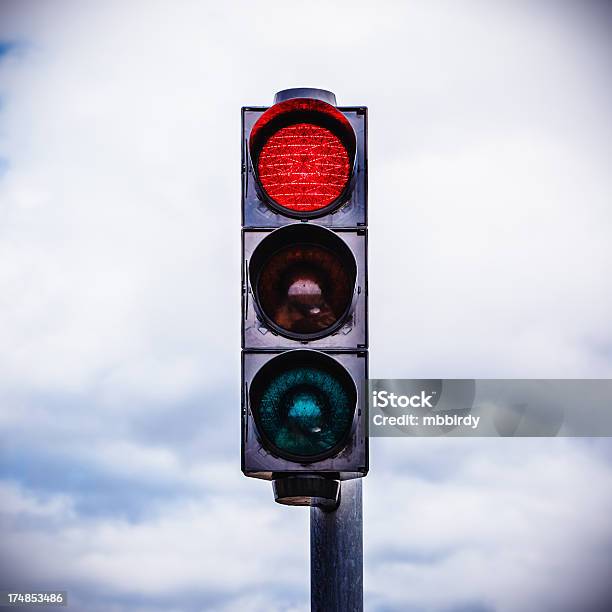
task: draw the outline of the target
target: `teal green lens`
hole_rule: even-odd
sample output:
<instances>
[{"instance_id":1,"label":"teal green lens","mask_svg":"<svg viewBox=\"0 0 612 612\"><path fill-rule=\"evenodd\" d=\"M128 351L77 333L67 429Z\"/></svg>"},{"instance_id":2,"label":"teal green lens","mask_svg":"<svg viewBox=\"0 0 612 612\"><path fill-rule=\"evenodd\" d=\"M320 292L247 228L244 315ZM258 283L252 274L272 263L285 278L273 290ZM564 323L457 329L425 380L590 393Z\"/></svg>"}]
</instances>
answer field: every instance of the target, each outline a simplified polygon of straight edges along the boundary
<instances>
[{"instance_id":1,"label":"teal green lens","mask_svg":"<svg viewBox=\"0 0 612 612\"><path fill-rule=\"evenodd\" d=\"M325 359L322 364L278 364L282 367L270 370L264 380L256 402L258 426L267 440L282 454L298 457L310 458L323 455L335 448L345 439L351 428L355 405L354 385L347 372L337 364L332 368L320 367L326 365Z\"/></svg>"}]
</instances>

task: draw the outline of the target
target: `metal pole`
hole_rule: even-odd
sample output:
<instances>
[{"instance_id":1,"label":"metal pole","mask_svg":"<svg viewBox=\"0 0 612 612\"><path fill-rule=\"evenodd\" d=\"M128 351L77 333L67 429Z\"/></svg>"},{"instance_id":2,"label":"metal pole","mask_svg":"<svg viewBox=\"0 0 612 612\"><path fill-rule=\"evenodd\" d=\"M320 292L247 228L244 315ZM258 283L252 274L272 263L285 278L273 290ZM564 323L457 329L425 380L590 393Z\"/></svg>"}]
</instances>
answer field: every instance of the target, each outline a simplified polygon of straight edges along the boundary
<instances>
[{"instance_id":1,"label":"metal pole","mask_svg":"<svg viewBox=\"0 0 612 612\"><path fill-rule=\"evenodd\" d=\"M341 482L341 494L339 508L330 512L311 506L310 517L311 567L311 612L363 612L363 538L362 515L362 480L359 478Z\"/></svg>"}]
</instances>

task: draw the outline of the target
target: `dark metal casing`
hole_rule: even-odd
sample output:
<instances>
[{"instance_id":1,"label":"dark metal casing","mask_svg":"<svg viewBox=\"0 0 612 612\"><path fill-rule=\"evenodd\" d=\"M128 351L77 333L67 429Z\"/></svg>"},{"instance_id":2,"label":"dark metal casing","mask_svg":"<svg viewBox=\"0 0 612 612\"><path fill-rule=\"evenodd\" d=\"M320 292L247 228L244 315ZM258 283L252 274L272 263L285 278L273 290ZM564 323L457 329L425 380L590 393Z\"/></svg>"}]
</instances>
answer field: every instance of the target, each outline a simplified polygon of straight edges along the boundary
<instances>
[{"instance_id":1,"label":"dark metal casing","mask_svg":"<svg viewBox=\"0 0 612 612\"><path fill-rule=\"evenodd\" d=\"M269 199L255 173L249 145L253 126L270 107L242 107L241 155L242 283L242 311L241 332L242 354L241 405L241 461L243 473L247 476L275 481L275 500L290 505L317 504L308 496L317 497L317 490L308 491L311 481L310 476L339 481L359 478L367 474L369 466L367 427L368 326L367 175L367 108L360 106L336 107L352 127L355 137L350 178L339 198L318 213L299 214L285 209ZM351 377L357 393L351 427L342 443L324 458L308 462L286 456L280 456L258 428L251 401L251 386L259 371L274 358L295 350L318 352L336 361ZM303 226L334 234L343 243L342 250L348 250L354 260L355 286L350 307L341 321L330 328L329 334L310 337L293 336L275 325L257 302L256 278L251 278L251 264L260 259L257 249L276 233L292 226ZM335 106L335 97L329 92L307 88L281 91L274 102L295 98L319 99ZM344 258L341 270L353 266L351 258Z\"/></svg>"}]
</instances>

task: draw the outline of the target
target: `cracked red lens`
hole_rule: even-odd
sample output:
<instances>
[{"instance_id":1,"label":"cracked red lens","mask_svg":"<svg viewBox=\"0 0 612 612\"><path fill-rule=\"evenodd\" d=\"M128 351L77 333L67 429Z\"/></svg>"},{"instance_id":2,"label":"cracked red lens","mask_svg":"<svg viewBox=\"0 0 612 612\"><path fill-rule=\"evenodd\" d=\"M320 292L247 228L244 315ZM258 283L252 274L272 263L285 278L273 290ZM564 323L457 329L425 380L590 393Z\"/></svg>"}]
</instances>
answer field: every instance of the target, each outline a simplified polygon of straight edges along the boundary
<instances>
[{"instance_id":1,"label":"cracked red lens","mask_svg":"<svg viewBox=\"0 0 612 612\"><path fill-rule=\"evenodd\" d=\"M258 173L261 184L269 196L278 204L293 211L304 212L316 211L327 206L339 197L348 182L350 173L348 152L339 137L325 127L309 123L298 123L283 127L271 135L261 149L258 162Z\"/></svg>"}]
</instances>

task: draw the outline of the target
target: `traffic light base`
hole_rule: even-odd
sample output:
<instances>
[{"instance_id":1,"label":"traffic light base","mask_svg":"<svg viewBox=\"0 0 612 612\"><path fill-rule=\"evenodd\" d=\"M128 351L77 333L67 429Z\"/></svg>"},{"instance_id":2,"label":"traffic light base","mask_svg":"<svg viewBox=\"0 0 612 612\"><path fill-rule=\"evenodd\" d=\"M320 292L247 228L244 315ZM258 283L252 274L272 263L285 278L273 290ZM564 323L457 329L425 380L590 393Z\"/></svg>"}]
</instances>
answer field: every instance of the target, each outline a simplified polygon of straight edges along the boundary
<instances>
[{"instance_id":1,"label":"traffic light base","mask_svg":"<svg viewBox=\"0 0 612 612\"><path fill-rule=\"evenodd\" d=\"M340 481L317 475L293 475L279 478L273 480L273 489L276 503L294 506L314 506L326 510L334 510L339 504Z\"/></svg>"}]
</instances>

